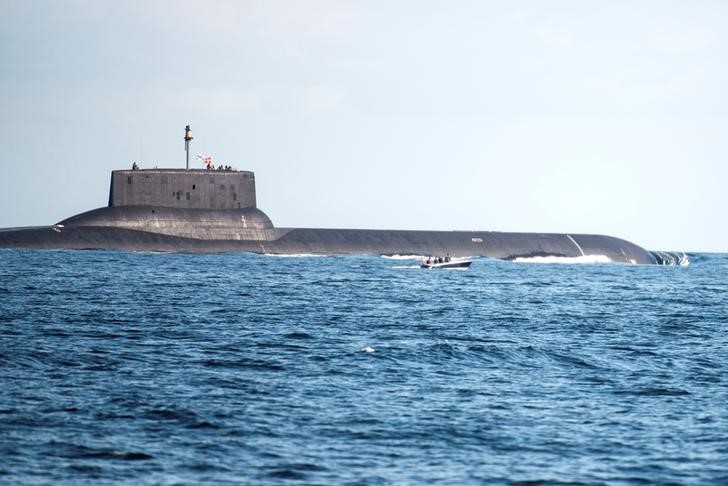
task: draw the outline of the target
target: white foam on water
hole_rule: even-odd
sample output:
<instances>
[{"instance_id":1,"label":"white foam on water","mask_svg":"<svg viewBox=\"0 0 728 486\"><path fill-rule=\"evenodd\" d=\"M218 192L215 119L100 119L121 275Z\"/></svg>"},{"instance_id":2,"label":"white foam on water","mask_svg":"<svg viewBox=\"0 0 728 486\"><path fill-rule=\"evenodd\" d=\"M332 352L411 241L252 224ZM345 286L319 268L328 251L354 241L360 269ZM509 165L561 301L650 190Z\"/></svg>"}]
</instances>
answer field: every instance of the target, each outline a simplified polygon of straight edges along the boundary
<instances>
[{"instance_id":1,"label":"white foam on water","mask_svg":"<svg viewBox=\"0 0 728 486\"><path fill-rule=\"evenodd\" d=\"M657 259L658 264L668 266L686 266L690 265L689 255L684 252L674 251L654 251L650 253L652 253Z\"/></svg>"},{"instance_id":2,"label":"white foam on water","mask_svg":"<svg viewBox=\"0 0 728 486\"><path fill-rule=\"evenodd\" d=\"M369 346L367 346L359 350L362 352L371 353L375 352L375 349Z\"/></svg>"},{"instance_id":3,"label":"white foam on water","mask_svg":"<svg viewBox=\"0 0 728 486\"><path fill-rule=\"evenodd\" d=\"M278 254L264 253L265 256L284 258L298 258L325 257L329 255L313 254Z\"/></svg>"},{"instance_id":4,"label":"white foam on water","mask_svg":"<svg viewBox=\"0 0 728 486\"><path fill-rule=\"evenodd\" d=\"M381 255L382 257L386 259L397 260L423 260L427 258L426 256L420 255L402 255L397 254L393 255Z\"/></svg>"},{"instance_id":5,"label":"white foam on water","mask_svg":"<svg viewBox=\"0 0 728 486\"><path fill-rule=\"evenodd\" d=\"M553 264L584 264L607 263L612 263L612 261L607 255L584 255L582 256L572 257L550 256L539 256L523 258L517 258L512 261L520 263L530 263Z\"/></svg>"}]
</instances>

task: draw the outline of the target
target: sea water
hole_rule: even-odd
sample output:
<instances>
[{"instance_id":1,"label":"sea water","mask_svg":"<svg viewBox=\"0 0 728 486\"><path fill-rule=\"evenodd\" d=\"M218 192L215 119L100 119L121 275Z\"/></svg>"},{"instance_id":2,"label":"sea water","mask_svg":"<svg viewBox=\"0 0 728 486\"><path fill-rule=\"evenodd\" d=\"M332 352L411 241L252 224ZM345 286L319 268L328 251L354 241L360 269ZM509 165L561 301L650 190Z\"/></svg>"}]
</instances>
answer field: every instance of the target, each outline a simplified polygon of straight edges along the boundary
<instances>
[{"instance_id":1,"label":"sea water","mask_svg":"<svg viewBox=\"0 0 728 486\"><path fill-rule=\"evenodd\" d=\"M190 255L95 251L0 250L0 484L201 484L472 484L522 482L561 483L728 483L728 254L689 254L689 265L667 267L600 263L562 264L476 259L468 271L421 270L416 259L390 259L377 256L284 258L249 254Z\"/></svg>"}]
</instances>

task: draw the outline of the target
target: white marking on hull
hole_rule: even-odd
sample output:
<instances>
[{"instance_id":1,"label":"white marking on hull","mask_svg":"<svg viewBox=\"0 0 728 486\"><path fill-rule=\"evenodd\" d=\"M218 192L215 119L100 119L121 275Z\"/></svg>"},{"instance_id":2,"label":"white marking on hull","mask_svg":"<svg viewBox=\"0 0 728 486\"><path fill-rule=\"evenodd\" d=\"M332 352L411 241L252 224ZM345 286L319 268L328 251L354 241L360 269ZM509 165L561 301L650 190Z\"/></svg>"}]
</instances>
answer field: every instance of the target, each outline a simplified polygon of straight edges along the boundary
<instances>
[{"instance_id":1,"label":"white marking on hull","mask_svg":"<svg viewBox=\"0 0 728 486\"><path fill-rule=\"evenodd\" d=\"M581 254L581 256L585 256L585 254L581 247L580 246L569 234L566 235L577 248Z\"/></svg>"}]
</instances>

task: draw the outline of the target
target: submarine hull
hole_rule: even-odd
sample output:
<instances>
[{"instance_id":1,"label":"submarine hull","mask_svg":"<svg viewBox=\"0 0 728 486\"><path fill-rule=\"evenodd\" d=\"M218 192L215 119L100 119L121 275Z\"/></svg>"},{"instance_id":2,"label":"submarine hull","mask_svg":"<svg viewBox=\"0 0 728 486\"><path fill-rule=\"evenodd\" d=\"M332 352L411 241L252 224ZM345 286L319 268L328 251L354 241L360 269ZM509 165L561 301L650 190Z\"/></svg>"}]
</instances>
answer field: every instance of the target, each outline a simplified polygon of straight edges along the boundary
<instances>
[{"instance_id":1,"label":"submarine hull","mask_svg":"<svg viewBox=\"0 0 728 486\"><path fill-rule=\"evenodd\" d=\"M643 264L656 264L654 256L643 248L622 239L601 235L459 231L434 231L286 228L241 230L236 238L199 238L113 226L65 226L41 227L0 231L0 247L51 249L116 249L137 251L203 253L226 252L246 252L288 255L304 254L325 255L377 254L386 255L450 255L454 257L482 256L509 260L539 256L575 257L587 255L603 255L615 262Z\"/></svg>"}]
</instances>

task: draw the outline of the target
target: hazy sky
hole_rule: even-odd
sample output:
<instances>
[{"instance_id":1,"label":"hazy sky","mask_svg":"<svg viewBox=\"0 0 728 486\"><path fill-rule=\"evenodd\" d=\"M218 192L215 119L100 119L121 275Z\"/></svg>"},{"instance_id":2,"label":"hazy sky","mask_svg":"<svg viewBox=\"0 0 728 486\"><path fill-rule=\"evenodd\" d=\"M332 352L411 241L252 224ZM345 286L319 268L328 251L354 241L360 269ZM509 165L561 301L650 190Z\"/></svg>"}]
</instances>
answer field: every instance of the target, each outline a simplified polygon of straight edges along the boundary
<instances>
[{"instance_id":1,"label":"hazy sky","mask_svg":"<svg viewBox=\"0 0 728 486\"><path fill-rule=\"evenodd\" d=\"M143 167L184 167L184 126L189 123L194 130L193 152L213 155L217 162L256 172L258 205L279 226L599 233L621 237L653 250L728 251L728 4L724 1L260 1L0 1L0 227L43 225L107 204L110 172L140 160Z\"/></svg>"}]
</instances>

